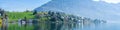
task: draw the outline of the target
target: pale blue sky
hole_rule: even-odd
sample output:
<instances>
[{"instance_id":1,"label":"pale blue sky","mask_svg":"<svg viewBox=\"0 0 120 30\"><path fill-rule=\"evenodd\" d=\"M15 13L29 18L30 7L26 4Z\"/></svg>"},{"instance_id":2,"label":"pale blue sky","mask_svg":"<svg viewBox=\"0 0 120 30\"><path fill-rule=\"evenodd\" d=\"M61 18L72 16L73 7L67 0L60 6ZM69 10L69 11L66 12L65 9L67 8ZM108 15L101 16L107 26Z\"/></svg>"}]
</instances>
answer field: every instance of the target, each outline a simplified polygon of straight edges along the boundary
<instances>
[{"instance_id":1,"label":"pale blue sky","mask_svg":"<svg viewBox=\"0 0 120 30\"><path fill-rule=\"evenodd\" d=\"M30 10L34 10L33 9L38 7L52 0L0 0L0 8L2 8L6 10L7 11L18 11L19 12L27 10L26 9Z\"/></svg>"},{"instance_id":2,"label":"pale blue sky","mask_svg":"<svg viewBox=\"0 0 120 30\"><path fill-rule=\"evenodd\" d=\"M2 8L6 10L7 11L25 11L26 9L30 10L34 10L33 9L38 7L52 0L0 0L0 8ZM115 4L120 2L120 0L93 0L96 1L103 1L109 3L115 3Z\"/></svg>"}]
</instances>

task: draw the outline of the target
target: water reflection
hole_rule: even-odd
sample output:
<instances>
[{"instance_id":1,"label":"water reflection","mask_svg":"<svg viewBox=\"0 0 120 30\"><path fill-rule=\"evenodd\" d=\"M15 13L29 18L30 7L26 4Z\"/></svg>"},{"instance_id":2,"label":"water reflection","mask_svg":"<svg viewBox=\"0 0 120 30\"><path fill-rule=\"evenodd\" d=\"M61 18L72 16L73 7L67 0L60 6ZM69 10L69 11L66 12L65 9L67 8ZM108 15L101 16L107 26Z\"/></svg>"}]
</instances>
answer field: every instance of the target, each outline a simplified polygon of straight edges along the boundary
<instances>
[{"instance_id":1,"label":"water reflection","mask_svg":"<svg viewBox=\"0 0 120 30\"><path fill-rule=\"evenodd\" d=\"M73 24L69 23L33 23L35 24L29 23L24 24L18 23L12 23L14 24L9 23L9 26L4 24L1 24L0 25L2 25L1 28L1 30L96 30L96 27L101 25L92 24L88 24L76 23L71 23Z\"/></svg>"},{"instance_id":2,"label":"water reflection","mask_svg":"<svg viewBox=\"0 0 120 30\"><path fill-rule=\"evenodd\" d=\"M8 24L6 23L0 23L1 30L7 30L8 28Z\"/></svg>"}]
</instances>

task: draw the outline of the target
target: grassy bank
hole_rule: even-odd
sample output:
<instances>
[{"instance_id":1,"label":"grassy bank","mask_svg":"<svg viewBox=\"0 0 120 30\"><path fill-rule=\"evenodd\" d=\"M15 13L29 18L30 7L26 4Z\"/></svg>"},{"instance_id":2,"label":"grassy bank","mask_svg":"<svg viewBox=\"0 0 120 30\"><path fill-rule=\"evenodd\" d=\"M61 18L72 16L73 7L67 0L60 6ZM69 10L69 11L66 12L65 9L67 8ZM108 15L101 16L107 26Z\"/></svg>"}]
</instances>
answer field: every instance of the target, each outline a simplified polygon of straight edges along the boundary
<instances>
[{"instance_id":1,"label":"grassy bank","mask_svg":"<svg viewBox=\"0 0 120 30\"><path fill-rule=\"evenodd\" d=\"M34 18L34 15L32 15L32 12L7 12L8 18L9 16L9 21L17 21L19 19L24 19L22 18L27 17L27 19L31 19Z\"/></svg>"}]
</instances>

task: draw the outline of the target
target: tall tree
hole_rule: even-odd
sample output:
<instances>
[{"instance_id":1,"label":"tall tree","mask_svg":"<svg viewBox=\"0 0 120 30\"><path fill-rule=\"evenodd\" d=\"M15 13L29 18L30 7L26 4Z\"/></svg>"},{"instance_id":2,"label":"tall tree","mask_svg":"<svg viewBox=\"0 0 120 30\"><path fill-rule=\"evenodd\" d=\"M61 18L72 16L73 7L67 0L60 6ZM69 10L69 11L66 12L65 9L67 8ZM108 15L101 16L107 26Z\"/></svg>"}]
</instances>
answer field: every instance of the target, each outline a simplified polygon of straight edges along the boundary
<instances>
[{"instance_id":1,"label":"tall tree","mask_svg":"<svg viewBox=\"0 0 120 30\"><path fill-rule=\"evenodd\" d=\"M4 14L4 9L1 9L0 7L0 13L2 17Z\"/></svg>"},{"instance_id":2,"label":"tall tree","mask_svg":"<svg viewBox=\"0 0 120 30\"><path fill-rule=\"evenodd\" d=\"M33 15L37 14L37 12L38 11L34 10Z\"/></svg>"}]
</instances>

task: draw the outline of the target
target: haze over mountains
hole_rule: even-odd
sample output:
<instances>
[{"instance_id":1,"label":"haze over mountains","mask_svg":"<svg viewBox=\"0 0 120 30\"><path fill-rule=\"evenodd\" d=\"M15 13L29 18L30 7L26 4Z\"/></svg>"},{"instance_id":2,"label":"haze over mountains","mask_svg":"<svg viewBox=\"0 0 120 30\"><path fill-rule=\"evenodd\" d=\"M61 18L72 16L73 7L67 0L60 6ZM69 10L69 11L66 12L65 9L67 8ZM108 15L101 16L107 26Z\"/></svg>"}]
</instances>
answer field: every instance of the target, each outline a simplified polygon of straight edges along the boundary
<instances>
[{"instance_id":1,"label":"haze over mountains","mask_svg":"<svg viewBox=\"0 0 120 30\"><path fill-rule=\"evenodd\" d=\"M75 1L71 0L53 0L49 2L35 9L35 10L40 11L50 11L48 10L57 11L64 12L69 14L78 15L79 16L93 18L93 19L96 18L106 20L120 20L119 17L120 19L120 4L112 4L100 1L101 2L97 2L92 0L73 0Z\"/></svg>"}]
</instances>

